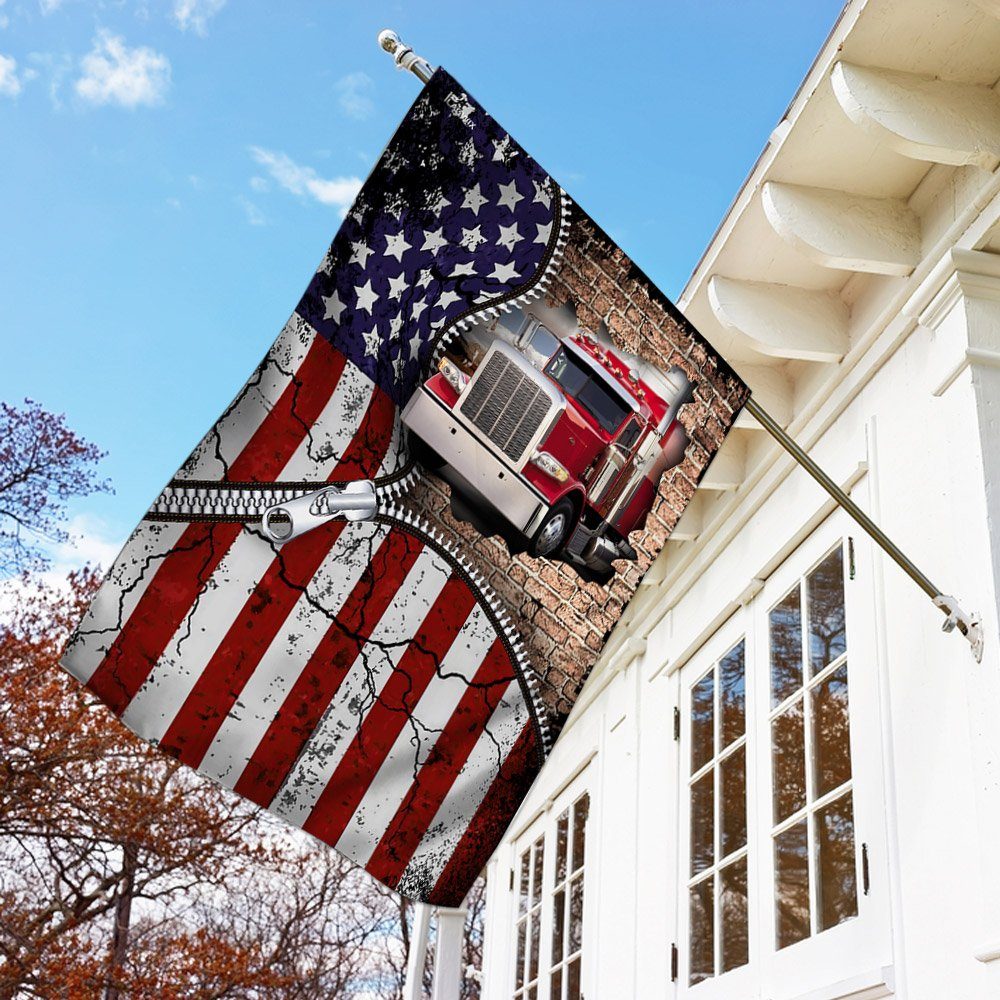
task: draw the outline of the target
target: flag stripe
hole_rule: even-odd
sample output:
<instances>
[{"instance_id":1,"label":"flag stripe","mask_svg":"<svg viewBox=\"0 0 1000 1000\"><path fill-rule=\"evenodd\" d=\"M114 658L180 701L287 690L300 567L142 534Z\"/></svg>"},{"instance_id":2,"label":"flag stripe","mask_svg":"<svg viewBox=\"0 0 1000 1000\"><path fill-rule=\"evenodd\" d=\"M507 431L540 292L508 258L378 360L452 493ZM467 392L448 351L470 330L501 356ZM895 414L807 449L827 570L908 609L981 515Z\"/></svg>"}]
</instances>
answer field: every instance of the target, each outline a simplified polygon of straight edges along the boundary
<instances>
[{"instance_id":1,"label":"flag stripe","mask_svg":"<svg viewBox=\"0 0 1000 1000\"><path fill-rule=\"evenodd\" d=\"M279 634L296 603L348 522L336 519L284 545L279 559L274 559L270 547L264 549L269 565L251 580L251 585L240 592L241 608L223 637L214 636L214 651L161 739L160 748L193 767L197 767L264 653ZM250 537L260 550L260 542L254 535Z\"/></svg>"},{"instance_id":2,"label":"flag stripe","mask_svg":"<svg viewBox=\"0 0 1000 1000\"><path fill-rule=\"evenodd\" d=\"M513 669L503 643L497 637L427 759L420 769L366 866L368 871L391 887L396 885L475 745L478 738L509 686Z\"/></svg>"},{"instance_id":3,"label":"flag stripe","mask_svg":"<svg viewBox=\"0 0 1000 1000\"><path fill-rule=\"evenodd\" d=\"M447 861L431 892L426 894L427 902L440 906L453 907L460 906L470 886L485 866L503 835L507 820L514 815L529 789L537 773L538 744L534 727L530 722L522 730L514 746L504 761L488 792L466 828L456 848Z\"/></svg>"},{"instance_id":4,"label":"flag stripe","mask_svg":"<svg viewBox=\"0 0 1000 1000\"><path fill-rule=\"evenodd\" d=\"M218 648L245 605L247 595L274 559L272 550L255 535L243 531L236 539L212 574L209 584L193 603L173 636L122 714L122 721L146 739L156 742L162 738L207 664L211 663Z\"/></svg>"},{"instance_id":5,"label":"flag stripe","mask_svg":"<svg viewBox=\"0 0 1000 1000\"><path fill-rule=\"evenodd\" d=\"M271 642L225 717L200 765L200 770L229 787L234 784L250 759L306 662L330 626L330 621L340 613L343 602L358 582L367 567L375 536L382 536L390 529L371 522L332 522L345 526L309 586L298 594L295 607Z\"/></svg>"},{"instance_id":6,"label":"flag stripe","mask_svg":"<svg viewBox=\"0 0 1000 1000\"><path fill-rule=\"evenodd\" d=\"M261 805L267 805L272 801L371 633L388 607L423 547L419 541L401 532L391 530L371 559L370 564L305 666L234 788L239 793Z\"/></svg>"},{"instance_id":7,"label":"flag stripe","mask_svg":"<svg viewBox=\"0 0 1000 1000\"><path fill-rule=\"evenodd\" d=\"M471 611L443 660L433 681L417 703L412 718L396 739L380 768L377 776L338 839L337 847L360 864L364 864L375 850L383 833L410 789L419 766L432 758L435 741L445 729L474 679L477 671L496 641L497 633L482 605L478 604Z\"/></svg>"},{"instance_id":8,"label":"flag stripe","mask_svg":"<svg viewBox=\"0 0 1000 1000\"><path fill-rule=\"evenodd\" d=\"M350 745L328 780L302 827L327 843L336 843L370 787L380 787L376 777L395 742L408 723L421 723L416 706L475 604L475 599L462 579L453 576L447 582L393 672L379 692L377 701L369 708Z\"/></svg>"},{"instance_id":9,"label":"flag stripe","mask_svg":"<svg viewBox=\"0 0 1000 1000\"><path fill-rule=\"evenodd\" d=\"M87 683L104 658L114 637L132 614L154 577L157 566L178 543L185 529L185 524L174 522L153 522L143 521L134 531L127 545L128 558L118 556L62 657L62 664L82 683Z\"/></svg>"}]
</instances>

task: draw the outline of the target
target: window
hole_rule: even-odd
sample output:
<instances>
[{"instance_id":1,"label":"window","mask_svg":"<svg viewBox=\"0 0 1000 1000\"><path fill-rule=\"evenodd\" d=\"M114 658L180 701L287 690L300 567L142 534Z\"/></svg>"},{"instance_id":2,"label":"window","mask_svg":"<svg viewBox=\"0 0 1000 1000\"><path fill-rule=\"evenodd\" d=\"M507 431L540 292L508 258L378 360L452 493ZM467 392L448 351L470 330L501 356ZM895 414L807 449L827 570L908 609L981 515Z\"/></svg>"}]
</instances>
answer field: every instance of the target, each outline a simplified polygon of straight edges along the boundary
<instances>
[{"instance_id":1,"label":"window","mask_svg":"<svg viewBox=\"0 0 1000 1000\"><path fill-rule=\"evenodd\" d=\"M515 952L512 1000L583 1000L583 966L586 834L590 808L590 795L581 789L578 778L563 794L550 812L534 823L519 845L515 879L517 906L515 914Z\"/></svg>"},{"instance_id":2,"label":"window","mask_svg":"<svg viewBox=\"0 0 1000 1000\"><path fill-rule=\"evenodd\" d=\"M545 372L585 409L607 433L614 434L631 411L631 406L616 392L608 382L582 360L573 356L566 348L561 347L546 367Z\"/></svg>"},{"instance_id":3,"label":"window","mask_svg":"<svg viewBox=\"0 0 1000 1000\"><path fill-rule=\"evenodd\" d=\"M794 553L679 672L679 819L681 826L677 899L679 995L706 1000L809 993L892 964L881 765L882 753L872 582L855 553L856 543L836 534L837 515Z\"/></svg>"},{"instance_id":4,"label":"window","mask_svg":"<svg viewBox=\"0 0 1000 1000\"><path fill-rule=\"evenodd\" d=\"M772 829L775 875L774 900L777 949L784 948L858 916L857 897L846 634L842 547L838 546L813 570L788 591L769 613L772 785Z\"/></svg>"},{"instance_id":5,"label":"window","mask_svg":"<svg viewBox=\"0 0 1000 1000\"><path fill-rule=\"evenodd\" d=\"M689 984L694 984L747 964L748 956L745 664L745 642L741 639L694 685L690 699L690 775L688 791L690 805L689 956Z\"/></svg>"},{"instance_id":6,"label":"window","mask_svg":"<svg viewBox=\"0 0 1000 1000\"><path fill-rule=\"evenodd\" d=\"M519 897L517 927L517 953L515 975L516 987L514 995L515 1000L536 1000L538 987L542 890L542 880L544 856L544 837L539 837L530 847L522 852L519 864Z\"/></svg>"}]
</instances>

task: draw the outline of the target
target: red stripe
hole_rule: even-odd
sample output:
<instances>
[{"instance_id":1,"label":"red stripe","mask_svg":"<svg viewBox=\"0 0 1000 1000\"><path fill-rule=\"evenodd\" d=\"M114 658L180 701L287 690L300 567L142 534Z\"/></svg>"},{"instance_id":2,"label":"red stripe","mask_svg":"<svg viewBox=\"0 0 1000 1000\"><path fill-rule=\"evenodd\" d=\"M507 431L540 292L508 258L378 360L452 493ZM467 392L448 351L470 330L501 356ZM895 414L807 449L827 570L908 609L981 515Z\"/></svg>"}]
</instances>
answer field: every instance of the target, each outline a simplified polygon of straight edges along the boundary
<instances>
[{"instance_id":1,"label":"red stripe","mask_svg":"<svg viewBox=\"0 0 1000 1000\"><path fill-rule=\"evenodd\" d=\"M475 597L462 579L453 576L447 582L364 719L359 730L317 801L303 828L326 843L333 844L339 839L397 739L411 717L420 698L440 667L442 661L475 605Z\"/></svg>"},{"instance_id":2,"label":"red stripe","mask_svg":"<svg viewBox=\"0 0 1000 1000\"><path fill-rule=\"evenodd\" d=\"M209 661L159 743L160 749L194 768L198 766L246 684L312 578L348 523L343 520L329 522L285 545L279 558L272 562Z\"/></svg>"},{"instance_id":3,"label":"red stripe","mask_svg":"<svg viewBox=\"0 0 1000 1000\"><path fill-rule=\"evenodd\" d=\"M503 762L499 772L433 888L422 901L438 906L459 907L499 843L540 769L537 750L537 740L533 724L529 722L522 731L510 753Z\"/></svg>"},{"instance_id":4,"label":"red stripe","mask_svg":"<svg viewBox=\"0 0 1000 1000\"><path fill-rule=\"evenodd\" d=\"M502 641L497 638L484 659L414 780L366 866L371 874L391 887L395 887L437 812L454 783L514 675L512 665Z\"/></svg>"},{"instance_id":5,"label":"red stripe","mask_svg":"<svg viewBox=\"0 0 1000 1000\"><path fill-rule=\"evenodd\" d=\"M281 556L274 560L252 593L210 660L160 742L160 748L192 766L198 766L263 655L284 624L302 593L334 545L346 522L336 521L294 540L282 548ZM388 429L379 436L375 432L389 398L376 386L357 433L328 478L331 482L348 480L357 468L374 460L373 448L381 442L387 447L390 441L395 408L389 399L391 417Z\"/></svg>"},{"instance_id":6,"label":"red stripe","mask_svg":"<svg viewBox=\"0 0 1000 1000\"><path fill-rule=\"evenodd\" d=\"M178 542L160 563L152 580L87 684L119 716L125 710L162 655L167 644L243 528L238 524L198 524L188 525ZM229 469L228 480L276 479L329 399L344 367L344 357L324 338L316 337L294 378Z\"/></svg>"},{"instance_id":7,"label":"red stripe","mask_svg":"<svg viewBox=\"0 0 1000 1000\"><path fill-rule=\"evenodd\" d=\"M270 803L364 646L368 638L395 596L422 549L422 544L411 536L398 531L390 531L373 556L369 565L306 664L233 789L262 806Z\"/></svg>"}]
</instances>

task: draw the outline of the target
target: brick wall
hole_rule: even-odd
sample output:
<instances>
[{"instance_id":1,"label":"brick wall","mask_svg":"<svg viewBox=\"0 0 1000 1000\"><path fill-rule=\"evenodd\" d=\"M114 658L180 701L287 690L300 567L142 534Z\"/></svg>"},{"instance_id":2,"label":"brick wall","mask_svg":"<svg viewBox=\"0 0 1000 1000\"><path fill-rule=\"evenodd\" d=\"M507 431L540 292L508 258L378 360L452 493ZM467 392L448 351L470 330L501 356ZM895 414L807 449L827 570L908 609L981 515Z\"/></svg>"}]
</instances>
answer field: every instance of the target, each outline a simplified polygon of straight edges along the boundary
<instances>
[{"instance_id":1,"label":"brick wall","mask_svg":"<svg viewBox=\"0 0 1000 1000\"><path fill-rule=\"evenodd\" d=\"M582 581L567 564L511 555L500 538L483 538L477 530L451 516L447 485L426 475L406 499L466 554L511 609L539 677L553 732L561 728L608 634L692 497L697 484L748 395L743 384L614 243L588 219L577 216L561 263L547 291L550 304L574 303L581 327L595 333L603 323L616 345L664 369L678 364L696 384L694 400L682 408L679 417L690 438L683 462L664 474L657 501L643 531L634 532L629 539L640 556L636 562L619 562L620 571L606 587Z\"/></svg>"}]
</instances>

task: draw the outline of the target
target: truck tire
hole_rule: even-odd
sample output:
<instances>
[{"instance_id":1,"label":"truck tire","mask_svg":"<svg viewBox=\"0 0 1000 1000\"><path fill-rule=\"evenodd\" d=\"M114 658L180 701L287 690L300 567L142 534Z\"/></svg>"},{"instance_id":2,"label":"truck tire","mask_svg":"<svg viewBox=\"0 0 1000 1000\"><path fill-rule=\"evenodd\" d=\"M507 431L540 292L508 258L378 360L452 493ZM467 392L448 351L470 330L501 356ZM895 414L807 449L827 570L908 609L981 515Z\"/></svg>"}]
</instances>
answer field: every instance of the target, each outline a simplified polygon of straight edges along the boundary
<instances>
[{"instance_id":1,"label":"truck tire","mask_svg":"<svg viewBox=\"0 0 1000 1000\"><path fill-rule=\"evenodd\" d=\"M553 557L561 551L571 535L574 525L574 506L569 499L563 498L550 509L533 537L529 546L529 553L536 557Z\"/></svg>"}]
</instances>

